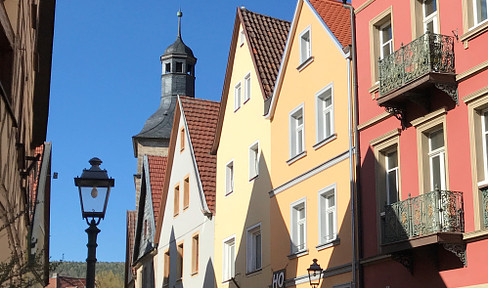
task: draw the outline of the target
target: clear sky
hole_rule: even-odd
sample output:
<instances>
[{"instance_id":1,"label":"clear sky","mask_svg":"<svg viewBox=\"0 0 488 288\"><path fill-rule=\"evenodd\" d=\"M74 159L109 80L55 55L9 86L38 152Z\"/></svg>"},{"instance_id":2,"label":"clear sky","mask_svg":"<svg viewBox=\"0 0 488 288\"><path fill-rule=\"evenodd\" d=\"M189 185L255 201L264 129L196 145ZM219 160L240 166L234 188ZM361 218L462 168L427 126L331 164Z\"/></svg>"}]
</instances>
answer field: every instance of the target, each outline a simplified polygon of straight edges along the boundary
<instances>
[{"instance_id":1,"label":"clear sky","mask_svg":"<svg viewBox=\"0 0 488 288\"><path fill-rule=\"evenodd\" d=\"M141 130L145 121L159 107L161 66L159 58L166 48L173 43L177 34L177 11L181 7L183 13L182 24L182 39L193 51L198 60L196 66L196 97L214 100L220 100L237 6L244 6L251 11L291 21L296 7L296 0L240 0L196 1L144 0L140 1L118 0L57 0L49 119L47 141L53 142L52 171L59 173L59 179L52 179L51 202L50 260L85 261L87 256L86 222L82 219L79 199L73 178L81 175L82 169L90 167L88 160L96 156L103 160L101 167L108 170L109 175L115 179L115 186L110 196L106 217L99 225L101 232L98 238L97 261L125 261L126 211L135 209L135 195L133 175L136 171L136 159L133 154L132 137Z\"/></svg>"}]
</instances>

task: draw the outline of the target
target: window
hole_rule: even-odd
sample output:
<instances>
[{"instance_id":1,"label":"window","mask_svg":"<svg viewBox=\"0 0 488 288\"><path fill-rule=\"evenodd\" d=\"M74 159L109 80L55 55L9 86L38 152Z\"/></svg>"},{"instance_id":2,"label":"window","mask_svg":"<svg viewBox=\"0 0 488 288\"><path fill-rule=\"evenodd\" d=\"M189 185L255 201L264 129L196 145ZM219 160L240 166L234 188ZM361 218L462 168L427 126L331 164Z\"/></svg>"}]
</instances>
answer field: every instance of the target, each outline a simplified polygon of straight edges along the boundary
<instances>
[{"instance_id":1,"label":"window","mask_svg":"<svg viewBox=\"0 0 488 288\"><path fill-rule=\"evenodd\" d=\"M181 280L182 279L183 269L183 243L179 243L177 247L177 263L176 278L177 280Z\"/></svg>"},{"instance_id":2,"label":"window","mask_svg":"<svg viewBox=\"0 0 488 288\"><path fill-rule=\"evenodd\" d=\"M234 111L237 111L241 106L241 84L240 82L235 86L234 95Z\"/></svg>"},{"instance_id":3,"label":"window","mask_svg":"<svg viewBox=\"0 0 488 288\"><path fill-rule=\"evenodd\" d=\"M183 209L187 209L189 206L189 187L189 176L186 176L184 180L184 185L183 189L184 189Z\"/></svg>"},{"instance_id":4,"label":"window","mask_svg":"<svg viewBox=\"0 0 488 288\"><path fill-rule=\"evenodd\" d=\"M170 266L170 254L169 249L164 252L164 267L163 282L163 286L168 286L169 284Z\"/></svg>"},{"instance_id":5,"label":"window","mask_svg":"<svg viewBox=\"0 0 488 288\"><path fill-rule=\"evenodd\" d=\"M261 229L260 223L254 226L247 229L247 272L253 272L258 270L262 268L262 256L261 232L260 227Z\"/></svg>"},{"instance_id":6,"label":"window","mask_svg":"<svg viewBox=\"0 0 488 288\"><path fill-rule=\"evenodd\" d=\"M179 185L176 185L174 189L174 216L176 217L179 213Z\"/></svg>"},{"instance_id":7,"label":"window","mask_svg":"<svg viewBox=\"0 0 488 288\"><path fill-rule=\"evenodd\" d=\"M428 137L429 139L429 162L430 174L429 172L430 180L430 190L433 191L437 189L446 190L446 181L445 160L444 137L442 128L440 129L429 133Z\"/></svg>"},{"instance_id":8,"label":"window","mask_svg":"<svg viewBox=\"0 0 488 288\"><path fill-rule=\"evenodd\" d=\"M244 80L244 94L243 103L247 102L250 99L251 95L251 76L249 72L245 77Z\"/></svg>"},{"instance_id":9,"label":"window","mask_svg":"<svg viewBox=\"0 0 488 288\"><path fill-rule=\"evenodd\" d=\"M331 136L334 132L333 125L334 118L333 111L333 101L332 99L333 89L331 84L316 94L316 119L317 123L316 127L317 131L317 144L323 140Z\"/></svg>"},{"instance_id":10,"label":"window","mask_svg":"<svg viewBox=\"0 0 488 288\"><path fill-rule=\"evenodd\" d=\"M185 147L185 130L183 127L180 131L180 151L183 151Z\"/></svg>"},{"instance_id":11,"label":"window","mask_svg":"<svg viewBox=\"0 0 488 288\"><path fill-rule=\"evenodd\" d=\"M304 151L304 132L303 105L290 113L290 159L298 155Z\"/></svg>"},{"instance_id":12,"label":"window","mask_svg":"<svg viewBox=\"0 0 488 288\"><path fill-rule=\"evenodd\" d=\"M437 17L437 0L426 0L422 3L423 13L423 28L424 32L431 31L429 32L435 33L439 33Z\"/></svg>"},{"instance_id":13,"label":"window","mask_svg":"<svg viewBox=\"0 0 488 288\"><path fill-rule=\"evenodd\" d=\"M234 189L234 167L233 160L226 165L226 195L232 193Z\"/></svg>"},{"instance_id":14,"label":"window","mask_svg":"<svg viewBox=\"0 0 488 288\"><path fill-rule=\"evenodd\" d=\"M329 187L319 192L319 225L320 225L319 229L320 235L319 244L323 244L328 243L336 239L337 235L336 217L336 213L335 186Z\"/></svg>"},{"instance_id":15,"label":"window","mask_svg":"<svg viewBox=\"0 0 488 288\"><path fill-rule=\"evenodd\" d=\"M250 146L249 151L249 179L253 179L258 176L259 172L259 143L257 142Z\"/></svg>"},{"instance_id":16,"label":"window","mask_svg":"<svg viewBox=\"0 0 488 288\"><path fill-rule=\"evenodd\" d=\"M198 273L199 263L199 235L197 234L192 237L192 274L194 274Z\"/></svg>"},{"instance_id":17,"label":"window","mask_svg":"<svg viewBox=\"0 0 488 288\"><path fill-rule=\"evenodd\" d=\"M181 62L176 62L176 72L178 73L182 73L183 71L183 63Z\"/></svg>"},{"instance_id":18,"label":"window","mask_svg":"<svg viewBox=\"0 0 488 288\"><path fill-rule=\"evenodd\" d=\"M224 240L223 250L223 281L227 281L234 277L235 275L235 237L234 237Z\"/></svg>"},{"instance_id":19,"label":"window","mask_svg":"<svg viewBox=\"0 0 488 288\"><path fill-rule=\"evenodd\" d=\"M291 204L291 239L291 253L294 254L306 250L306 213L305 200L300 200Z\"/></svg>"},{"instance_id":20,"label":"window","mask_svg":"<svg viewBox=\"0 0 488 288\"><path fill-rule=\"evenodd\" d=\"M474 17L473 18L474 22L473 25L475 26L479 25L487 20L487 14L488 16L487 9L487 0L472 0L473 4L473 13Z\"/></svg>"},{"instance_id":21,"label":"window","mask_svg":"<svg viewBox=\"0 0 488 288\"><path fill-rule=\"evenodd\" d=\"M399 201L398 192L398 156L397 151L395 146L388 151L384 151L385 163L385 174L386 196L386 204L391 204Z\"/></svg>"},{"instance_id":22,"label":"window","mask_svg":"<svg viewBox=\"0 0 488 288\"><path fill-rule=\"evenodd\" d=\"M171 71L171 63L165 63L165 73L170 73Z\"/></svg>"},{"instance_id":23,"label":"window","mask_svg":"<svg viewBox=\"0 0 488 288\"><path fill-rule=\"evenodd\" d=\"M186 74L191 75L195 74L193 72L193 65L189 64L187 64L187 67Z\"/></svg>"},{"instance_id":24,"label":"window","mask_svg":"<svg viewBox=\"0 0 488 288\"><path fill-rule=\"evenodd\" d=\"M242 46L244 44L245 40L245 33L243 29L241 29L239 35L239 42L240 44L238 45Z\"/></svg>"},{"instance_id":25,"label":"window","mask_svg":"<svg viewBox=\"0 0 488 288\"><path fill-rule=\"evenodd\" d=\"M481 132L482 148L483 154L482 152L483 166L484 177L485 183L488 179L488 110L485 110L481 112Z\"/></svg>"},{"instance_id":26,"label":"window","mask_svg":"<svg viewBox=\"0 0 488 288\"><path fill-rule=\"evenodd\" d=\"M449 185L448 174L448 160L446 134L446 116L447 112L446 108L441 108L417 119L411 120L411 125L417 128L418 159L419 167L418 171L419 183L419 189L420 193L427 193L436 189L448 190Z\"/></svg>"},{"instance_id":27,"label":"window","mask_svg":"<svg viewBox=\"0 0 488 288\"><path fill-rule=\"evenodd\" d=\"M391 18L391 7L381 13L370 21L370 52L371 74L372 84L375 84L379 79L379 70L378 59L382 59L392 53L394 45L393 40L393 30Z\"/></svg>"},{"instance_id":28,"label":"window","mask_svg":"<svg viewBox=\"0 0 488 288\"><path fill-rule=\"evenodd\" d=\"M307 29L300 34L300 64L301 64L307 61L311 56L311 36L310 27L307 28Z\"/></svg>"},{"instance_id":29,"label":"window","mask_svg":"<svg viewBox=\"0 0 488 288\"><path fill-rule=\"evenodd\" d=\"M144 240L145 239L147 238L148 226L147 219L145 219L144 222L144 234L143 232L144 236Z\"/></svg>"}]
</instances>

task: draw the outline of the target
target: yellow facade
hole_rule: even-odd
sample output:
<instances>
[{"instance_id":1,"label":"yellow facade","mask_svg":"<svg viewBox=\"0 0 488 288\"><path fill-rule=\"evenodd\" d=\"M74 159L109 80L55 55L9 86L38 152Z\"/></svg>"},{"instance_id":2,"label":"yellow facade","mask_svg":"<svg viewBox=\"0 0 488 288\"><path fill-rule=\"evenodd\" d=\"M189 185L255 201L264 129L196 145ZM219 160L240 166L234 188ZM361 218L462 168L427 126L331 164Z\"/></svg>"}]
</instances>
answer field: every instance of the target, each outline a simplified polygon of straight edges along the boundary
<instances>
[{"instance_id":1,"label":"yellow facade","mask_svg":"<svg viewBox=\"0 0 488 288\"><path fill-rule=\"evenodd\" d=\"M270 122L263 117L264 105L264 100L253 63L247 41L241 44L239 36L243 28L237 20L234 32L230 61L226 77L227 85L223 92L221 109L225 109L225 114L221 120L221 132L217 150L216 201L214 267L217 287L236 287L231 279L233 277L240 287L267 287L264 283L268 283L271 276L270 265L269 200L268 191L272 190L269 176L270 166L269 152L270 148ZM249 263L247 235L256 229L260 229L261 245L261 269L248 268L254 264ZM224 256L226 247L234 238L235 260L235 273L231 275L224 271L228 266L225 262ZM252 177L250 170L250 150L257 142L259 163L258 176ZM233 172L234 176L232 193L227 191L226 170L229 163L233 163ZM244 101L244 83L246 76L250 76L250 100ZM240 108L236 109L234 93L240 82L241 88L241 103Z\"/></svg>"},{"instance_id":2,"label":"yellow facade","mask_svg":"<svg viewBox=\"0 0 488 288\"><path fill-rule=\"evenodd\" d=\"M307 270L315 257L325 271L324 287L347 287L352 280L352 268L353 248L350 203L351 205L351 169L350 130L350 63L340 44L308 1L299 1L292 25L279 78L268 117L271 121L271 157L273 190L271 197L270 210L272 242L271 249L271 269L275 271L286 269L285 276L287 283L302 287L309 287ZM319 137L318 127L319 117L318 106L321 102L317 97L325 91L331 91L332 107L331 135L327 137ZM297 108L302 110L302 132L304 136L303 151L294 156L290 143L296 141L291 135L295 133L294 124ZM308 61L302 61L301 52L302 38L306 38L306 30L310 33L308 38L311 45L311 56ZM298 213L305 213L305 232L301 232L302 218ZM330 231L337 236L328 238L322 235L329 235ZM328 219L336 224L329 225ZM299 239L303 233L306 239Z\"/></svg>"}]
</instances>

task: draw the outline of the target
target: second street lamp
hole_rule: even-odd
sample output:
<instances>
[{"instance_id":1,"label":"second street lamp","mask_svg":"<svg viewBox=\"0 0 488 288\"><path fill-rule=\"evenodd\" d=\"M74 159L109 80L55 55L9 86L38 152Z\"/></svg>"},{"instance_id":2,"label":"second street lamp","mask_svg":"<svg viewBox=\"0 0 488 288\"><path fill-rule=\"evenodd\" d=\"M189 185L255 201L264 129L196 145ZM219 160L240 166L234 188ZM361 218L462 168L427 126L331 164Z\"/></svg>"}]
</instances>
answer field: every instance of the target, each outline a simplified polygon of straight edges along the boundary
<instances>
[{"instance_id":1,"label":"second street lamp","mask_svg":"<svg viewBox=\"0 0 488 288\"><path fill-rule=\"evenodd\" d=\"M88 254L87 261L86 288L95 288L95 265L97 260L96 258L97 236L100 231L97 227L101 219L104 219L111 187L114 187L114 179L108 177L107 171L103 170L99 167L102 162L99 158L94 157L88 162L92 165L90 169L83 169L81 177L74 178L75 186L78 186L81 207L82 211L82 216L86 221L89 226L89 228L85 230L88 235Z\"/></svg>"}]
</instances>

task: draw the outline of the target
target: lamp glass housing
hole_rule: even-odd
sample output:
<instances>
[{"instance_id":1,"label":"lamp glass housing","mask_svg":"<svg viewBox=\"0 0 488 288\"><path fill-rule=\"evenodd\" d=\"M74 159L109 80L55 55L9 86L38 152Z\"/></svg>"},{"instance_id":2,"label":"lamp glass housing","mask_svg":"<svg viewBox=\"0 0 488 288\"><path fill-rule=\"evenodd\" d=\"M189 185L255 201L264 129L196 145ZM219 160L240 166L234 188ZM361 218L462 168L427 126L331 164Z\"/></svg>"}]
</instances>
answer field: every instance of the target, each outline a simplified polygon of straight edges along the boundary
<instances>
[{"instance_id":1,"label":"lamp glass housing","mask_svg":"<svg viewBox=\"0 0 488 288\"><path fill-rule=\"evenodd\" d=\"M310 286L316 288L314 287L319 287L320 283L322 279L322 274L323 270L317 262L317 259L313 259L313 262L308 269L307 268L310 284Z\"/></svg>"}]
</instances>

